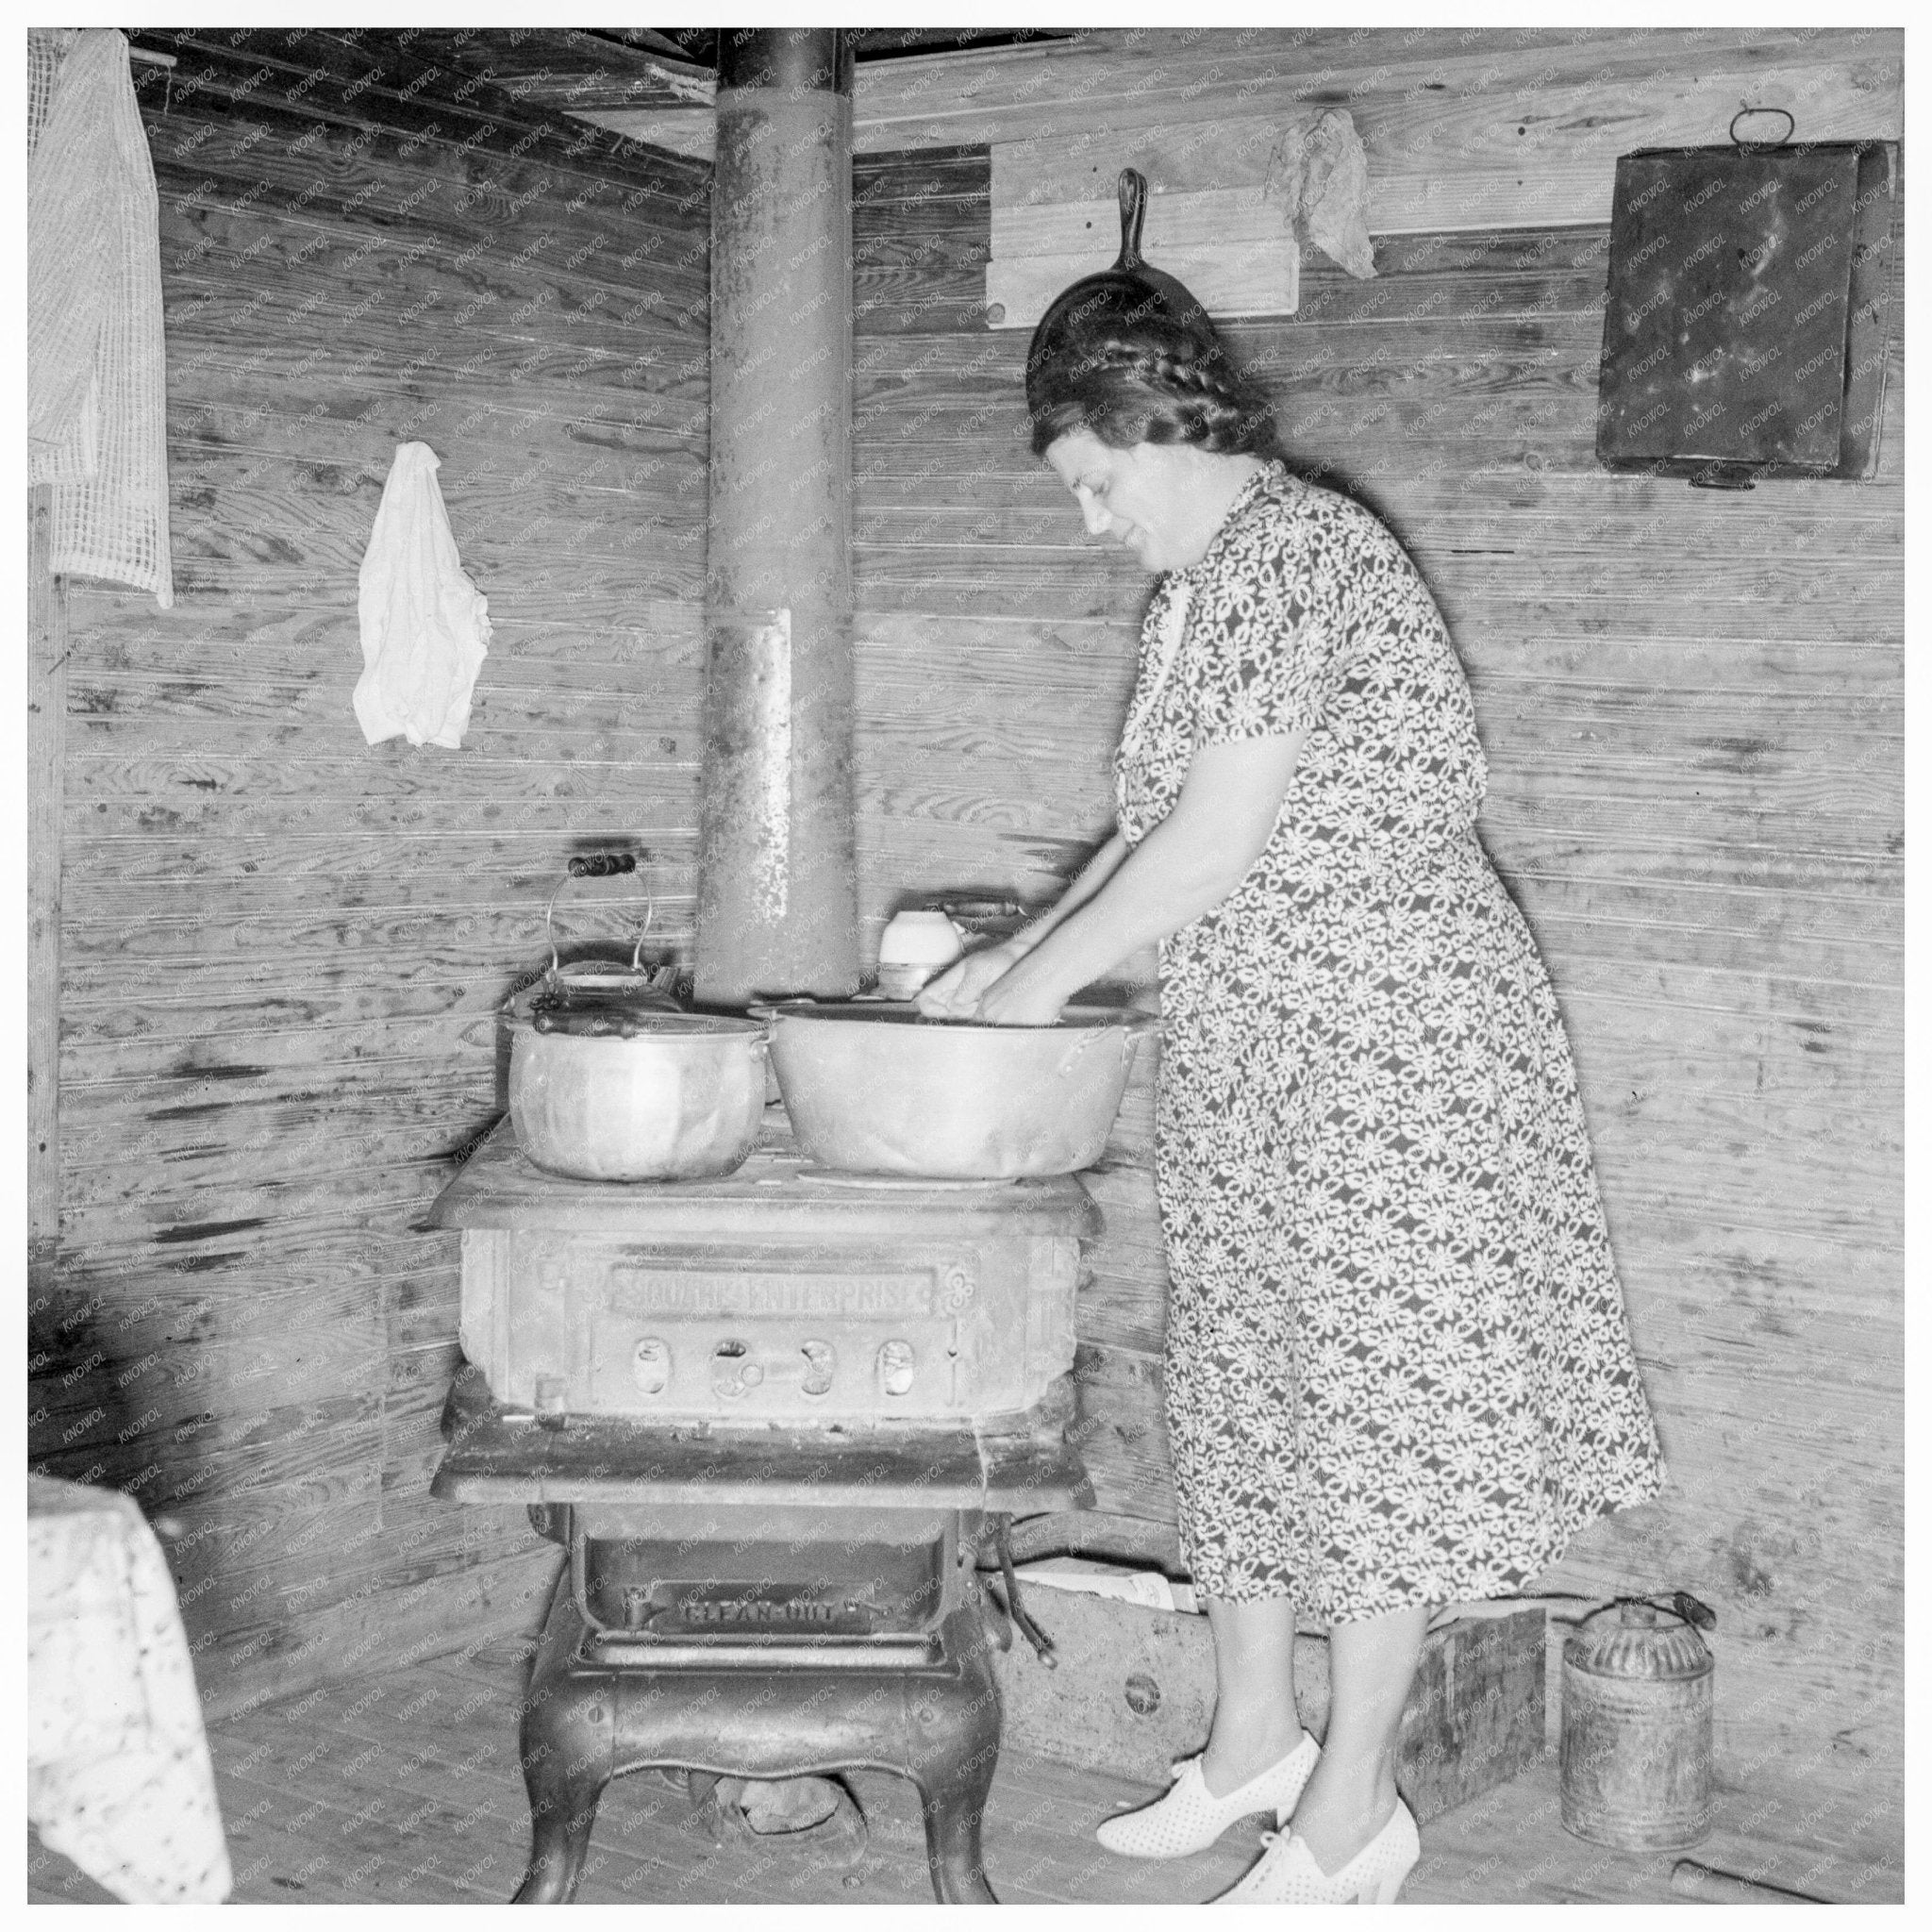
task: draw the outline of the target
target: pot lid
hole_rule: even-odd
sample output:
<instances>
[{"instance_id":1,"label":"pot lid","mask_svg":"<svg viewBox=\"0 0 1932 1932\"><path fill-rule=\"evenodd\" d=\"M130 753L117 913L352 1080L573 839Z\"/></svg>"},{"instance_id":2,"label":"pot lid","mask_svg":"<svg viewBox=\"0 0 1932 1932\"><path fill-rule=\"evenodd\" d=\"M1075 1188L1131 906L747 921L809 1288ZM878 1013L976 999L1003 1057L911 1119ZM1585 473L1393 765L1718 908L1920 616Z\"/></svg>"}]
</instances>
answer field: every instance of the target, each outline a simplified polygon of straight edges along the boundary
<instances>
[{"instance_id":1,"label":"pot lid","mask_svg":"<svg viewBox=\"0 0 1932 1932\"><path fill-rule=\"evenodd\" d=\"M672 1042L762 1034L766 1031L761 1022L729 1015L696 1014L673 1007L619 1002L592 1005L551 1006L539 1002L525 1013L511 1015L513 1025L525 1025L535 1034L604 1039L650 1039Z\"/></svg>"},{"instance_id":2,"label":"pot lid","mask_svg":"<svg viewBox=\"0 0 1932 1932\"><path fill-rule=\"evenodd\" d=\"M1135 1009L1100 1006L1071 1006L1064 1008L1057 1021L1039 1026L1002 1025L984 1021L938 1018L923 1013L914 1002L861 998L845 1001L818 1001L806 996L792 999L761 1003L750 1010L776 1021L822 1021L845 1024L911 1025L937 1030L977 1033L997 1037L1058 1031L1087 1030L1115 1026L1137 1032L1150 1031L1158 1024L1152 1016Z\"/></svg>"},{"instance_id":3,"label":"pot lid","mask_svg":"<svg viewBox=\"0 0 1932 1932\"><path fill-rule=\"evenodd\" d=\"M684 1004L676 997L676 969L625 964L600 957L559 965L554 963L521 981L505 1005L514 1012L526 1012L538 1007L565 1008L630 1005L682 1011Z\"/></svg>"}]
</instances>

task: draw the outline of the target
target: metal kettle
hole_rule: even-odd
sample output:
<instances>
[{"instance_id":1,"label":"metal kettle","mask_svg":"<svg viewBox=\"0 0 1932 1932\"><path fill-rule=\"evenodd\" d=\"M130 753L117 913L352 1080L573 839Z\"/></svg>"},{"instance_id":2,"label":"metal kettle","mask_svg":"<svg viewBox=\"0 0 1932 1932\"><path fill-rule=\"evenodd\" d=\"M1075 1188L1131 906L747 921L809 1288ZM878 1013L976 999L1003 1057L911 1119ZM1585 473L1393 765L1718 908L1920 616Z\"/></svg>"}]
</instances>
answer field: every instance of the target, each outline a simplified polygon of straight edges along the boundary
<instances>
[{"instance_id":1,"label":"metal kettle","mask_svg":"<svg viewBox=\"0 0 1932 1932\"><path fill-rule=\"evenodd\" d=\"M642 949L655 917L655 903L647 899L644 918L638 929L629 964L599 958L563 962L554 915L558 901L572 880L635 874L637 861L632 852L576 854L569 858L565 877L552 892L543 914L550 958L540 978L524 981L503 1008L511 1022L526 1021L540 1033L563 1032L591 1036L632 1037L654 1014L684 1012L686 1004L677 997L675 966L645 964Z\"/></svg>"}]
</instances>

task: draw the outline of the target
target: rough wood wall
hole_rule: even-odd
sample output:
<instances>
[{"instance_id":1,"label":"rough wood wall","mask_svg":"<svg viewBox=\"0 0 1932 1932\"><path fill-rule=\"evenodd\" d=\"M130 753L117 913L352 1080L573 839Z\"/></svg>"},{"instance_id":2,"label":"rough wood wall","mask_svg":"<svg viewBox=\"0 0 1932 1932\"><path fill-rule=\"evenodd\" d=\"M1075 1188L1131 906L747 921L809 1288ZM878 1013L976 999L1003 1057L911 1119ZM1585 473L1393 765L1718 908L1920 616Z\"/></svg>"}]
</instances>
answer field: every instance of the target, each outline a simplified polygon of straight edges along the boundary
<instances>
[{"instance_id":1,"label":"rough wood wall","mask_svg":"<svg viewBox=\"0 0 1932 1932\"><path fill-rule=\"evenodd\" d=\"M368 56L351 36L275 33L175 41L175 70L135 69L160 190L176 607L103 586L70 588L62 934L60 1270L33 1306L33 1457L53 1473L118 1484L175 1527L170 1549L204 1690L218 1704L526 1610L519 1595L555 1565L517 1511L458 1511L425 1495L457 1332L456 1242L416 1227L460 1150L504 1106L491 1008L542 953L541 908L571 851L617 842L644 853L664 941L688 933L694 842L708 364L708 166L645 154L597 131L534 127L486 87L439 101L404 55ZM461 750L364 743L350 706L360 667L357 573L396 445L427 441L464 566L488 598L494 631ZM613 926L585 887L583 930Z\"/></svg>"},{"instance_id":2,"label":"rough wood wall","mask_svg":"<svg viewBox=\"0 0 1932 1932\"><path fill-rule=\"evenodd\" d=\"M1549 1587L1581 1591L1689 1587L1717 1607L1723 1776L1745 1790L1777 1786L1799 1842L1850 1833L1882 1859L1898 1848L1902 1641L1902 376L1896 308L1881 474L1870 484L1774 483L1739 496L1599 472L1591 456L1607 225L1477 224L1383 240L1376 280L1355 282L1309 253L1298 316L1232 332L1274 390L1286 441L1304 469L1356 491L1404 537L1443 608L1471 678L1492 775L1482 832L1547 957L1576 1051L1639 1352L1673 1467L1667 1497L1587 1533ZM1701 93L1716 143L1740 98L1870 103L1860 132L1895 136L1901 44L1896 34L1472 35L1422 31L1262 36L1238 59L1215 35L1103 36L1088 50L987 58L978 83L861 102L862 158L856 173L858 253L896 278L857 323L862 899L874 923L905 895L973 886L1044 899L1111 823L1107 775L1147 587L1118 551L1087 542L1071 502L1023 447L1023 340L987 331L977 315L989 239L987 141L1114 125L1264 112L1268 96L1339 102L1410 174L1424 124L1444 208L1508 219L1495 178L1514 135L1539 135L1515 164L1596 196L1618 154ZM1162 1528L1174 1514L1158 1401L1164 1277L1149 1175L1150 1091L1140 1079L1095 1189L1110 1224L1081 1307L1086 1448L1105 1509Z\"/></svg>"}]
</instances>

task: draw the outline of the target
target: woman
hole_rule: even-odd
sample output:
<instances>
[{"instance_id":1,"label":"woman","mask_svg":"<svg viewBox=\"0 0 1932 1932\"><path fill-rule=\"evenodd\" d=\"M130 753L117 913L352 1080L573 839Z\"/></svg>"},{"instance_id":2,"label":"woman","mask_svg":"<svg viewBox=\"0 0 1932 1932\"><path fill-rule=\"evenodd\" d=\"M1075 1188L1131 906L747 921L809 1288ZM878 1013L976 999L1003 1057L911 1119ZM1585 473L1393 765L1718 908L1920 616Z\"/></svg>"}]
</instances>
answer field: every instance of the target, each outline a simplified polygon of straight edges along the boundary
<instances>
[{"instance_id":1,"label":"woman","mask_svg":"<svg viewBox=\"0 0 1932 1932\"><path fill-rule=\"evenodd\" d=\"M1042 324L1028 368L1034 446L1075 496L1091 534L1112 536L1158 574L1115 769L1119 828L1053 908L1006 944L968 956L922 995L927 1013L1024 1025L1051 1023L1071 995L1146 943L1160 941L1163 1036L1155 1171L1171 1276L1165 1392L1183 1546L1216 1643L1218 1700L1209 1740L1159 1802L1102 1824L1101 1842L1130 1857L1183 1857L1257 1809L1291 1823L1227 1898L1308 1902L1392 1899L1419 1853L1415 1826L1393 1784L1395 1740L1432 1607L1514 1591L1598 1514L1654 1496L1662 1478L1656 1439L1625 1326L1572 1061L1546 973L1474 830L1487 774L1466 683L1431 595L1391 534L1357 504L1295 479L1278 458L1266 400L1233 368L1212 328L1117 286ZM1297 1720L1292 1664L1297 1608L1330 1624L1331 1719L1320 1750Z\"/></svg>"}]
</instances>

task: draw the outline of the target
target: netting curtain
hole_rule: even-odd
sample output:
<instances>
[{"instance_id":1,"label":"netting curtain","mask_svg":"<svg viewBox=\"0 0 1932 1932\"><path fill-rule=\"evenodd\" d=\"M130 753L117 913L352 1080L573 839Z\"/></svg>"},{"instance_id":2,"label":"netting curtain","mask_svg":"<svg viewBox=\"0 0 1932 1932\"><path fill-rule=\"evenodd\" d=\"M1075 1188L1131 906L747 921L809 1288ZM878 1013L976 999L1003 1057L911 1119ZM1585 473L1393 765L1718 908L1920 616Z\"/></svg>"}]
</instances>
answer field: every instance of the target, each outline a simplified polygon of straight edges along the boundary
<instances>
[{"instance_id":1,"label":"netting curtain","mask_svg":"<svg viewBox=\"0 0 1932 1932\"><path fill-rule=\"evenodd\" d=\"M91 575L153 591L162 608L173 605L166 464L164 359L157 193L152 162L132 84L125 38L115 30L34 29L28 33L28 478L53 486L51 567L57 574Z\"/></svg>"}]
</instances>

